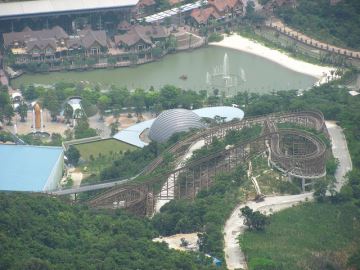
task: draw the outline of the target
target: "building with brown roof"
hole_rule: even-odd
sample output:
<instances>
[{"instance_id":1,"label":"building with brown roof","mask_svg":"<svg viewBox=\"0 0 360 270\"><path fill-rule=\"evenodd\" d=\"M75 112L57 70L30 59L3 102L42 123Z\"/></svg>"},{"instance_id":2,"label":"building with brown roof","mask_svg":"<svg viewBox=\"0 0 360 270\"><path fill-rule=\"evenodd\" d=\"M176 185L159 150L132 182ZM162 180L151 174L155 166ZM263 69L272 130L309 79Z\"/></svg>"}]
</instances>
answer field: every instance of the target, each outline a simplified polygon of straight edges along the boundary
<instances>
[{"instance_id":1,"label":"building with brown roof","mask_svg":"<svg viewBox=\"0 0 360 270\"><path fill-rule=\"evenodd\" d=\"M132 27L129 31L122 35L114 35L114 39L116 46L123 49L127 52L131 52L136 53L145 51L149 49L154 46L157 42L161 41L165 41L170 34L168 33L167 29L161 26L153 25L147 26L137 25Z\"/></svg>"},{"instance_id":2,"label":"building with brown roof","mask_svg":"<svg viewBox=\"0 0 360 270\"><path fill-rule=\"evenodd\" d=\"M37 31L34 31L27 27L21 32L3 33L4 47L10 50L15 57L15 62L19 64L21 63L36 62L44 62L57 60L66 57L76 49L79 49L75 52L78 54L83 52L87 55L97 55L106 52L107 48L107 39L105 31L94 31L90 29L81 30L77 36L70 36L60 27L56 26L51 29L45 29Z\"/></svg>"},{"instance_id":3,"label":"building with brown roof","mask_svg":"<svg viewBox=\"0 0 360 270\"><path fill-rule=\"evenodd\" d=\"M85 55L97 55L106 52L108 46L107 45L107 39L106 32L102 30L95 31L90 29L84 29L86 30L82 30L79 34L79 39L80 37L82 47L85 49Z\"/></svg>"},{"instance_id":4,"label":"building with brown roof","mask_svg":"<svg viewBox=\"0 0 360 270\"><path fill-rule=\"evenodd\" d=\"M220 16L232 15L237 14L242 14L244 6L242 0L208 0L208 5L214 7L217 12Z\"/></svg>"},{"instance_id":5,"label":"building with brown roof","mask_svg":"<svg viewBox=\"0 0 360 270\"><path fill-rule=\"evenodd\" d=\"M211 20L215 20L220 18L221 17L214 7L208 7L203 9L201 8L193 9L190 16L193 22L195 22L195 25L206 25Z\"/></svg>"},{"instance_id":6,"label":"building with brown roof","mask_svg":"<svg viewBox=\"0 0 360 270\"><path fill-rule=\"evenodd\" d=\"M227 17L234 16L238 16L243 14L243 4L242 0L208 0L208 6L205 8L199 8L193 9L190 15L190 23L197 25L197 26L202 25L206 25L209 21L214 20L218 20Z\"/></svg>"},{"instance_id":7,"label":"building with brown roof","mask_svg":"<svg viewBox=\"0 0 360 270\"><path fill-rule=\"evenodd\" d=\"M131 28L131 24L125 20L124 20L117 25L117 29L120 33L124 33L130 30Z\"/></svg>"}]
</instances>

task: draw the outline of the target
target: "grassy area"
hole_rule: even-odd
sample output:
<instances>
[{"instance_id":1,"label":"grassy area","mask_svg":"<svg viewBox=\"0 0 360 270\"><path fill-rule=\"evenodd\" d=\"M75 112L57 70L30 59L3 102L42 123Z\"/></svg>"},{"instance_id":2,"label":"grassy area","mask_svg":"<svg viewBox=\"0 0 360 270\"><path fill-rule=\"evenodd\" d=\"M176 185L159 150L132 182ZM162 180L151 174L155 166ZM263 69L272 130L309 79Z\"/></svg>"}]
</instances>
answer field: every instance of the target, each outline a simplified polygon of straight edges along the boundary
<instances>
[{"instance_id":1,"label":"grassy area","mask_svg":"<svg viewBox=\"0 0 360 270\"><path fill-rule=\"evenodd\" d=\"M247 257L249 264L249 269L266 269L264 268L255 268L260 264L273 265L267 269L290 269L294 270L301 269L346 269L346 262L349 255L353 253L360 240L360 210L351 204L309 203L305 204L282 211L271 216L271 222L264 232L247 231L240 239L241 246Z\"/></svg>"},{"instance_id":2,"label":"grassy area","mask_svg":"<svg viewBox=\"0 0 360 270\"><path fill-rule=\"evenodd\" d=\"M136 149L136 147L125 143L115 139L105 139L107 140L102 140L93 142L74 145L79 151L82 159L89 161L93 160L99 157L110 156L117 154L120 154L128 150L131 151L135 149Z\"/></svg>"}]
</instances>

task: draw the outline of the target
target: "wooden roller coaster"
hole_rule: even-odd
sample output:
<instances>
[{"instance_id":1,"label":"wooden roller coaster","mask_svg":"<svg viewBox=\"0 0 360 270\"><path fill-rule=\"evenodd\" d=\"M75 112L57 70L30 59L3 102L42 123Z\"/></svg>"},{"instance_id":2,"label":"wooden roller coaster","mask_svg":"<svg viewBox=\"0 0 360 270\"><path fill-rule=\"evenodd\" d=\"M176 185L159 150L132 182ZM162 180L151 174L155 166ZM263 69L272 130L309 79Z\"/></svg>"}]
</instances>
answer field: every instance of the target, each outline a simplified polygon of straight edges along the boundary
<instances>
[{"instance_id":1,"label":"wooden roller coaster","mask_svg":"<svg viewBox=\"0 0 360 270\"><path fill-rule=\"evenodd\" d=\"M305 112L284 113L244 119L240 121L227 123L198 132L173 145L168 151L176 158L182 157L193 143L203 140L207 144L211 143L214 138L223 138L229 130L238 130L260 124L263 128L260 136L252 140L246 141L194 161L189 164L157 176L150 176L149 174L162 164L163 160L161 156L156 159L143 170L143 178L148 175L148 179L142 179L141 183L135 180L121 184L107 191L92 199L88 203L91 207L102 208L125 208L140 215L153 215L156 203L162 200L167 200L184 198L193 199L200 190L207 189L211 186L217 173L229 171L246 162L253 157L267 151L272 165L287 175L307 179L315 179L325 176L326 172L325 166L326 160L326 144L312 133L296 129L277 129L277 123L294 123L303 127L314 129L328 137L328 133L325 124L324 118L321 112L313 111L303 111Z\"/></svg>"}]
</instances>

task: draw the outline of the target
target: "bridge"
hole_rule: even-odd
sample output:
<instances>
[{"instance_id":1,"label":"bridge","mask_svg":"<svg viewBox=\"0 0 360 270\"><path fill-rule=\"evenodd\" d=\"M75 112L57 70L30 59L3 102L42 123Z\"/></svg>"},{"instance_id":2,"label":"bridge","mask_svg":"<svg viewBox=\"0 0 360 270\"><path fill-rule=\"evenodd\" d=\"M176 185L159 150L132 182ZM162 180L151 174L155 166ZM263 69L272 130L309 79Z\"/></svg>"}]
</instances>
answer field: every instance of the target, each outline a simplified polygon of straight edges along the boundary
<instances>
[{"instance_id":1,"label":"bridge","mask_svg":"<svg viewBox=\"0 0 360 270\"><path fill-rule=\"evenodd\" d=\"M227 123L198 132L178 142L167 150L178 160L182 158L192 144L203 140L205 144L210 144L214 138L222 139L231 130L238 130L256 125L262 125L262 134L254 139L243 142L199 159L171 171L158 175L149 175L164 162L161 155L142 171L142 180L135 179L141 174L129 179L82 187L78 189L54 193L58 195L62 195L113 186L110 190L104 192L87 202L89 206L97 208L126 208L140 215L146 215L150 216L154 213L157 203L162 200L169 201L173 199L193 199L199 191L210 188L217 173L230 171L240 165L245 164L253 157L266 152L268 153L272 165L291 177L297 177L304 180L325 177L326 144L312 133L296 129L279 129L276 124L285 123L294 123L305 128L310 128L323 133L328 137L327 131L322 113L315 111L301 112L273 114L265 116L246 118L241 121Z\"/></svg>"}]
</instances>

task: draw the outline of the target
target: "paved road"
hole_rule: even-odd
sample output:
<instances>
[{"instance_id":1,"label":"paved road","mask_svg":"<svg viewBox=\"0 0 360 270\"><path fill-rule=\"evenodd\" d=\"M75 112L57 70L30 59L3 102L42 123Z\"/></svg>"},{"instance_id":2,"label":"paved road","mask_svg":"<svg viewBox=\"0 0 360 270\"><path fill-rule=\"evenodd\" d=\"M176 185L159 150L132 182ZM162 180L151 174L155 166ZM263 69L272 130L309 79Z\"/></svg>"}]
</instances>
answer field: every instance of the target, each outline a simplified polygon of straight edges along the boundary
<instances>
[{"instance_id":1,"label":"paved road","mask_svg":"<svg viewBox=\"0 0 360 270\"><path fill-rule=\"evenodd\" d=\"M237 206L225 224L224 231L224 237L225 245L224 249L225 257L228 269L232 270L237 269L247 269L245 257L239 246L238 239L239 235L244 232L246 228L243 217L240 216L240 209L245 206L248 206L254 210L268 213L282 210L303 201L313 199L313 193L303 193L305 194L282 196L268 197L262 202L258 203L251 201ZM340 190L345 181L345 175L352 168L352 164L345 137L341 128L331 121L327 121L326 123L332 142L332 150L334 155L339 161L339 166L336 172L335 176L337 180L336 190Z\"/></svg>"},{"instance_id":2,"label":"paved road","mask_svg":"<svg viewBox=\"0 0 360 270\"><path fill-rule=\"evenodd\" d=\"M237 206L226 223L224 229L224 233L225 246L224 250L226 262L228 269L232 270L237 269L247 269L247 266L244 254L241 250L237 239L247 228L244 224L244 218L240 215L241 213L240 209L246 206L248 206L255 211L258 211L267 213L279 211L297 204L302 201L309 200L313 199L312 193L304 193L306 194L284 196L266 197L264 201L257 203L252 201Z\"/></svg>"},{"instance_id":3,"label":"paved road","mask_svg":"<svg viewBox=\"0 0 360 270\"><path fill-rule=\"evenodd\" d=\"M337 181L336 186L336 190L339 191L345 181L345 177L346 173L352 169L352 163L349 151L348 150L346 139L342 130L335 122L331 121L326 121L326 125L330 135L332 144L332 150L334 157L338 159L339 163L335 176Z\"/></svg>"}]
</instances>

